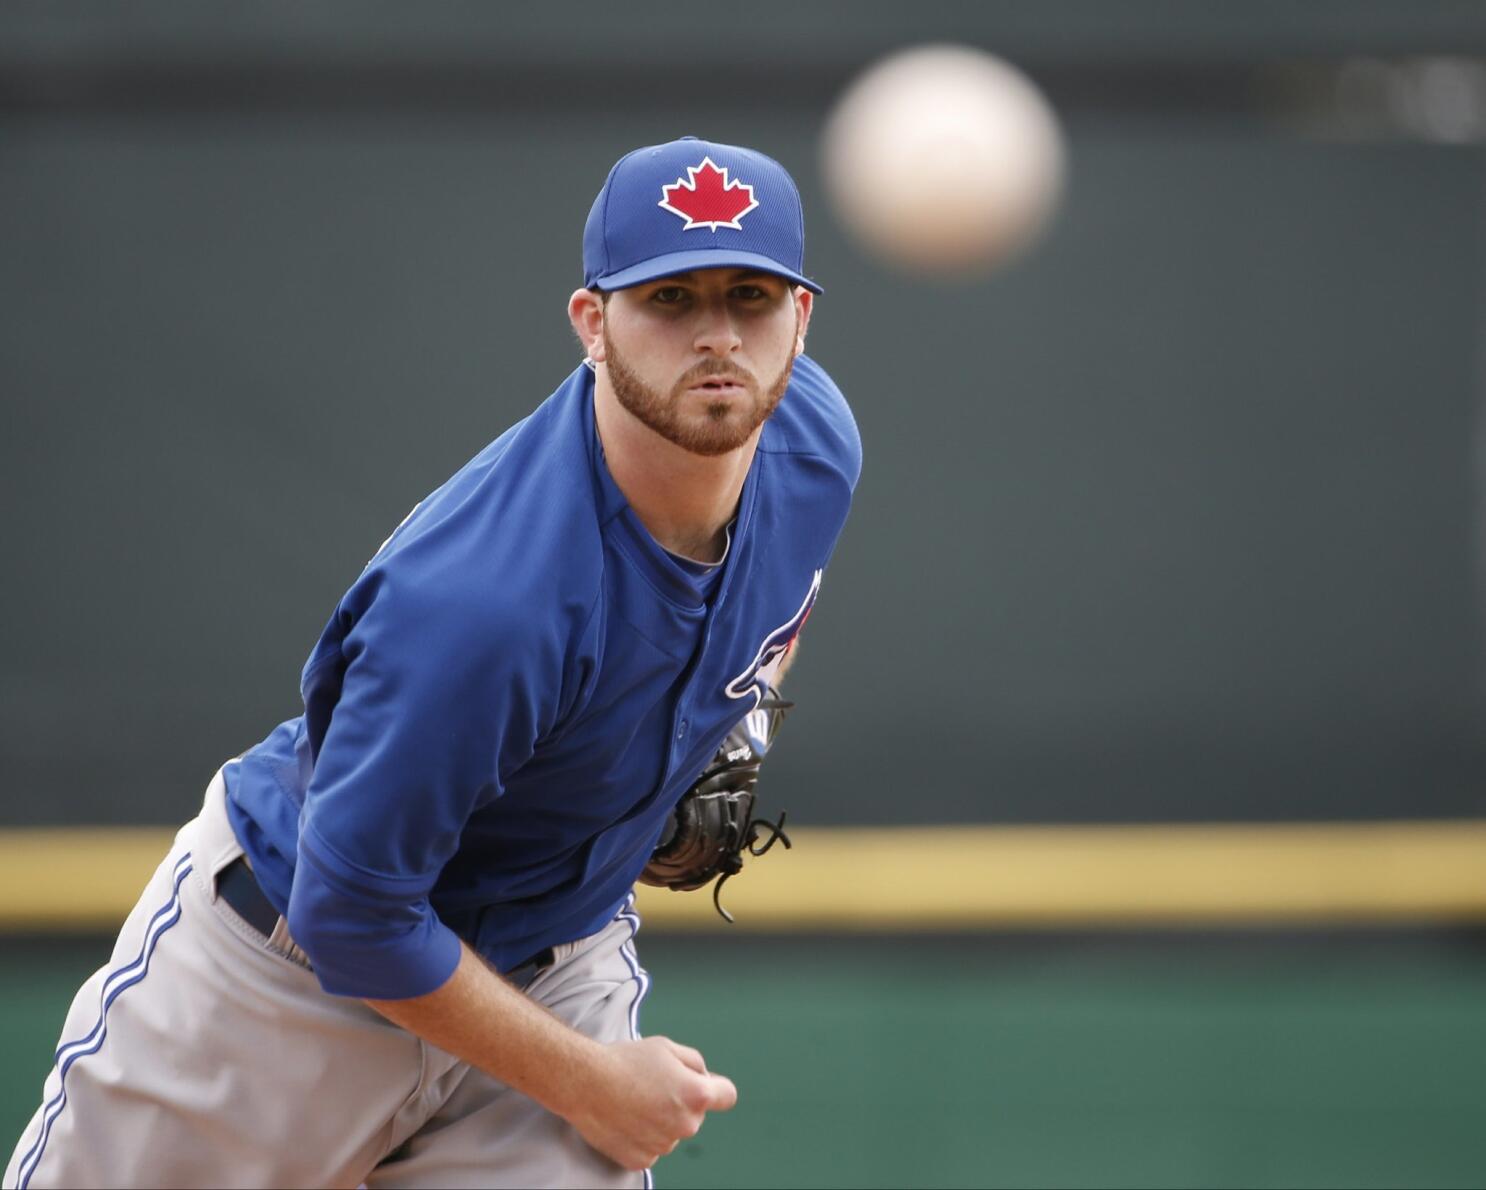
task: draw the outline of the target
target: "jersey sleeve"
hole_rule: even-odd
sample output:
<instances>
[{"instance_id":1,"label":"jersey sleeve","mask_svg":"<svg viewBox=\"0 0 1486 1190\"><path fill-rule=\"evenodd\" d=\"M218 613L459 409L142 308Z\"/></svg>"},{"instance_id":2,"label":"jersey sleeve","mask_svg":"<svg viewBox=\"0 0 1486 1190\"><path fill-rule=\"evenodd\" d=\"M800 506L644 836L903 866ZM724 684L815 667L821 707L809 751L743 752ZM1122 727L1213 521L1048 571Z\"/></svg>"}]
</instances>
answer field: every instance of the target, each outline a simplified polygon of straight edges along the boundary
<instances>
[{"instance_id":1,"label":"jersey sleeve","mask_svg":"<svg viewBox=\"0 0 1486 1190\"><path fill-rule=\"evenodd\" d=\"M428 898L472 811L501 794L508 776L528 759L559 706L564 643L557 624L494 594L402 569L372 567L351 591L337 613L346 623L339 649L320 663L343 667L336 701L317 748L301 816L297 862L287 913L290 932L307 955L322 986L329 993L398 1000L434 991L448 979L459 961L460 941L437 917Z\"/></svg>"}]
</instances>

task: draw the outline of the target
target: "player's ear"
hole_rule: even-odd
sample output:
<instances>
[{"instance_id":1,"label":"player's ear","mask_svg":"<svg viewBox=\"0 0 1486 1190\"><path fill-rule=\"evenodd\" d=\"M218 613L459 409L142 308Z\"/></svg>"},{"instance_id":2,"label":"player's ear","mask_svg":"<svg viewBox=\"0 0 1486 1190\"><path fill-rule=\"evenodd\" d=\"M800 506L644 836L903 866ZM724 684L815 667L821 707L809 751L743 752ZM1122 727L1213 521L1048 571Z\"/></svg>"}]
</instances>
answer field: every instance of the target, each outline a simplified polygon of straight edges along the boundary
<instances>
[{"instance_id":1,"label":"player's ear","mask_svg":"<svg viewBox=\"0 0 1486 1190\"><path fill-rule=\"evenodd\" d=\"M797 356L804 352L805 339L813 307L814 292L796 285L793 296L796 309L797 329L793 355Z\"/></svg>"},{"instance_id":2,"label":"player's ear","mask_svg":"<svg viewBox=\"0 0 1486 1190\"><path fill-rule=\"evenodd\" d=\"M597 291L586 288L579 288L571 295L568 304L568 316L573 330L589 358L600 363L604 357L604 338L603 331L604 309L602 295Z\"/></svg>"}]
</instances>

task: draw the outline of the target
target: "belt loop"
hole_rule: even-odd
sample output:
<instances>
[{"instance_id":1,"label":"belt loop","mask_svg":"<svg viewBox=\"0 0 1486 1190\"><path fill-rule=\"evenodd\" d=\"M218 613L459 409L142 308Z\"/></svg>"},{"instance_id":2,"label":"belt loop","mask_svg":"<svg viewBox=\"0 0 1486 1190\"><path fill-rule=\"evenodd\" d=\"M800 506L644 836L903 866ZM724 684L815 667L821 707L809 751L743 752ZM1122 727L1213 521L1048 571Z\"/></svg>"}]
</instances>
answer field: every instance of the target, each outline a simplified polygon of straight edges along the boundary
<instances>
[{"instance_id":1,"label":"belt loop","mask_svg":"<svg viewBox=\"0 0 1486 1190\"><path fill-rule=\"evenodd\" d=\"M289 933L287 920L281 916L268 938L268 945L270 949L307 970L312 970L312 966L307 955L294 941Z\"/></svg>"}]
</instances>

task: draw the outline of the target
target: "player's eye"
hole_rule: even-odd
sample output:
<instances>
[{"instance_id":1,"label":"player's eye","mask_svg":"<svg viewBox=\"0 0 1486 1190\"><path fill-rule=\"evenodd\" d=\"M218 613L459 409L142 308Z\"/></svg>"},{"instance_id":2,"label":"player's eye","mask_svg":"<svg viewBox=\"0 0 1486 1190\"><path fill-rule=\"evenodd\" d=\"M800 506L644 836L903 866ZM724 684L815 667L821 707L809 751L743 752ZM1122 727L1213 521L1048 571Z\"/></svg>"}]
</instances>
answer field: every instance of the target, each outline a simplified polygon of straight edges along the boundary
<instances>
[{"instance_id":1,"label":"player's eye","mask_svg":"<svg viewBox=\"0 0 1486 1190\"><path fill-rule=\"evenodd\" d=\"M680 286L664 286L652 292L651 300L662 305L672 305L677 304L684 300L687 292Z\"/></svg>"},{"instance_id":2,"label":"player's eye","mask_svg":"<svg viewBox=\"0 0 1486 1190\"><path fill-rule=\"evenodd\" d=\"M747 301L756 301L765 299L770 295L760 287L755 285L740 285L733 287L732 296L736 299Z\"/></svg>"}]
</instances>

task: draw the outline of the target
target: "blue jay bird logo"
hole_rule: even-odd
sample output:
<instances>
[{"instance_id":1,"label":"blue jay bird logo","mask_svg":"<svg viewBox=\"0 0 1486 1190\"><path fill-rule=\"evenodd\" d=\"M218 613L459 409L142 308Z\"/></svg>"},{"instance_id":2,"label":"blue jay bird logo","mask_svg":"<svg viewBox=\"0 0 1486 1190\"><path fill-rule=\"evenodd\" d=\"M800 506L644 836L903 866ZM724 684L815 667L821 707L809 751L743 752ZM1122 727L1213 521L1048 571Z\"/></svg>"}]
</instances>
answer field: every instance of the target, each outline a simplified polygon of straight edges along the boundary
<instances>
[{"instance_id":1,"label":"blue jay bird logo","mask_svg":"<svg viewBox=\"0 0 1486 1190\"><path fill-rule=\"evenodd\" d=\"M817 569L814 573L809 589L800 607L787 621L767 634L750 664L726 685L725 692L730 699L752 698L753 704L749 711L756 709L766 694L768 688L776 684L779 666L811 613L821 585L823 570Z\"/></svg>"}]
</instances>

